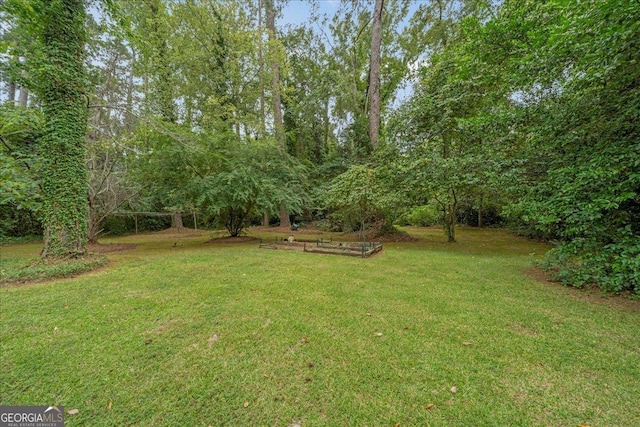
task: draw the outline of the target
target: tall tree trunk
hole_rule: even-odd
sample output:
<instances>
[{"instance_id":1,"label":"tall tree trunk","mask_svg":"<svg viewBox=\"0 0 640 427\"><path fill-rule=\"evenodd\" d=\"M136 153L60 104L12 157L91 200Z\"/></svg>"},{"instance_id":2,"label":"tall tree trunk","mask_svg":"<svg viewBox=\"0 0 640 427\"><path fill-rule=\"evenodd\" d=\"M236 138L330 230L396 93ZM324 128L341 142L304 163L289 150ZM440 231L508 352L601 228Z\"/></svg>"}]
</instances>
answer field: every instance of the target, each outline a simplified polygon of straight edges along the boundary
<instances>
[{"instance_id":1,"label":"tall tree trunk","mask_svg":"<svg viewBox=\"0 0 640 427\"><path fill-rule=\"evenodd\" d=\"M279 66L277 55L272 55L273 57L271 64L272 74L272 97L274 120L275 135L279 148L284 151L285 149L285 141L284 126L282 108L280 83ZM267 24L268 36L271 43L275 45L276 38L275 17L274 0L264 0L266 8L267 18Z\"/></svg>"},{"instance_id":2,"label":"tall tree trunk","mask_svg":"<svg viewBox=\"0 0 640 427\"><path fill-rule=\"evenodd\" d=\"M82 255L86 253L88 213L87 195L88 191L85 139L88 112L86 102L85 72L84 65L86 33L85 28L86 11L84 0L52 0L41 12L43 27L39 35L42 45L42 55L44 66L39 76L41 91L40 95L44 120L44 130L42 139L43 167L43 205L42 210L45 238L42 256L46 257Z\"/></svg>"},{"instance_id":3,"label":"tall tree trunk","mask_svg":"<svg viewBox=\"0 0 640 427\"><path fill-rule=\"evenodd\" d=\"M136 53L135 49L131 46L131 52L132 58L130 63L130 67L128 76L127 87L127 93L126 100L127 110L125 114L125 128L128 132L132 132L134 129L133 101L133 94L135 86L134 79L134 68L136 61Z\"/></svg>"},{"instance_id":4,"label":"tall tree trunk","mask_svg":"<svg viewBox=\"0 0 640 427\"><path fill-rule=\"evenodd\" d=\"M258 44L259 66L259 80L260 92L259 105L260 109L259 118L259 125L258 138L264 138L266 126L265 123L266 120L265 115L265 95L264 72L264 64L263 41L262 37L263 33L262 22L262 16L263 0L258 0L258 28L259 40ZM270 216L268 212L264 212L263 217L263 226L268 227L270 223Z\"/></svg>"},{"instance_id":5,"label":"tall tree trunk","mask_svg":"<svg viewBox=\"0 0 640 427\"><path fill-rule=\"evenodd\" d=\"M282 108L280 83L279 66L277 59L277 55L273 55L274 57L271 64L272 74L272 95L274 119L275 136L280 150L284 153L286 149L286 146ZM267 19L267 24L268 36L273 46L276 39L274 0L264 0L266 9ZM280 205L280 227L290 227L289 214L286 205L283 201Z\"/></svg>"},{"instance_id":6,"label":"tall tree trunk","mask_svg":"<svg viewBox=\"0 0 640 427\"><path fill-rule=\"evenodd\" d=\"M451 199L447 203L445 213L445 230L447 237L448 242L456 242L455 235L455 227L457 207L457 199L456 195L455 190L451 189Z\"/></svg>"},{"instance_id":7,"label":"tall tree trunk","mask_svg":"<svg viewBox=\"0 0 640 427\"><path fill-rule=\"evenodd\" d=\"M99 221L97 215L95 204L95 197L89 195L89 201L88 232L88 236L87 238L89 243L97 243L98 239L98 235L100 231L99 226Z\"/></svg>"},{"instance_id":8,"label":"tall tree trunk","mask_svg":"<svg viewBox=\"0 0 640 427\"><path fill-rule=\"evenodd\" d=\"M16 86L15 82L11 80L9 83L8 88L8 100L12 105L14 100L15 102L16 90Z\"/></svg>"},{"instance_id":9,"label":"tall tree trunk","mask_svg":"<svg viewBox=\"0 0 640 427\"><path fill-rule=\"evenodd\" d=\"M274 121L275 137L279 148L284 151L285 147L284 123L283 119L280 84L279 64L277 59L277 55L271 55L274 57L271 62L272 78L272 98ZM276 39L274 0L264 0L266 8L267 18L267 27L269 40L274 46Z\"/></svg>"},{"instance_id":10,"label":"tall tree trunk","mask_svg":"<svg viewBox=\"0 0 640 427\"><path fill-rule=\"evenodd\" d=\"M263 0L259 0L258 5L258 25L259 43L258 47L259 63L260 70L259 73L260 95L260 108L259 137L263 139L266 127L265 122L265 95L264 72L264 64L263 41L262 37L263 33L262 22L262 4Z\"/></svg>"},{"instance_id":11,"label":"tall tree trunk","mask_svg":"<svg viewBox=\"0 0 640 427\"><path fill-rule=\"evenodd\" d=\"M383 4L383 0L376 0L373 19L370 59L370 69L368 94L369 108L369 124L368 128L371 144L374 149L379 146L380 120L381 110L380 79L381 57L382 24Z\"/></svg>"},{"instance_id":12,"label":"tall tree trunk","mask_svg":"<svg viewBox=\"0 0 640 427\"><path fill-rule=\"evenodd\" d=\"M28 102L28 90L26 87L22 86L20 88L20 93L19 97L18 104L21 107L25 107L26 109Z\"/></svg>"}]
</instances>

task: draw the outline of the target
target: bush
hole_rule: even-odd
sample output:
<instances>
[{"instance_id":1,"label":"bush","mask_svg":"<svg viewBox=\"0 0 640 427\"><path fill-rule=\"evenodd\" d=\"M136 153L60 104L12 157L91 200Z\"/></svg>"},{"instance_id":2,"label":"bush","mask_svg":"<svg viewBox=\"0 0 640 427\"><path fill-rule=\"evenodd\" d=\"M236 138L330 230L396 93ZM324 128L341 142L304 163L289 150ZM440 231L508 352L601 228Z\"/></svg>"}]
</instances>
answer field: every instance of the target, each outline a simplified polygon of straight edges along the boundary
<instances>
[{"instance_id":1,"label":"bush","mask_svg":"<svg viewBox=\"0 0 640 427\"><path fill-rule=\"evenodd\" d=\"M426 204L428 205L417 206L411 209L404 215L400 219L399 223L403 225L426 227L437 225L442 223L442 211L434 204Z\"/></svg>"},{"instance_id":2,"label":"bush","mask_svg":"<svg viewBox=\"0 0 640 427\"><path fill-rule=\"evenodd\" d=\"M630 236L624 236L618 241L602 246L583 240L578 245L575 241L562 243L547 253L540 267L551 273L553 279L557 280L566 285L580 288L589 285L595 285L608 292L633 291L640 295L640 243Z\"/></svg>"}]
</instances>

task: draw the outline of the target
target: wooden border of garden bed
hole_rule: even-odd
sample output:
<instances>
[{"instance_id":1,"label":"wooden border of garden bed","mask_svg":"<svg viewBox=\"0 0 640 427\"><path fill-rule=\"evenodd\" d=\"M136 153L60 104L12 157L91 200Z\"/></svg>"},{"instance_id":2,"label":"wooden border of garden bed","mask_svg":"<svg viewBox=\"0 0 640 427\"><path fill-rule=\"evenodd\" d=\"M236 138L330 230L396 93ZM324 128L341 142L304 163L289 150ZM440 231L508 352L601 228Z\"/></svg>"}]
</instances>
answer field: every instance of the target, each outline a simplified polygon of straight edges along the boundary
<instances>
[{"instance_id":1,"label":"wooden border of garden bed","mask_svg":"<svg viewBox=\"0 0 640 427\"><path fill-rule=\"evenodd\" d=\"M382 250L383 246L382 242L341 242L325 241L321 239L315 240L296 240L290 241L287 239L277 239L272 242L264 242L261 238L259 248L269 249L292 250L307 252L348 256L359 257L365 258L375 254Z\"/></svg>"}]
</instances>

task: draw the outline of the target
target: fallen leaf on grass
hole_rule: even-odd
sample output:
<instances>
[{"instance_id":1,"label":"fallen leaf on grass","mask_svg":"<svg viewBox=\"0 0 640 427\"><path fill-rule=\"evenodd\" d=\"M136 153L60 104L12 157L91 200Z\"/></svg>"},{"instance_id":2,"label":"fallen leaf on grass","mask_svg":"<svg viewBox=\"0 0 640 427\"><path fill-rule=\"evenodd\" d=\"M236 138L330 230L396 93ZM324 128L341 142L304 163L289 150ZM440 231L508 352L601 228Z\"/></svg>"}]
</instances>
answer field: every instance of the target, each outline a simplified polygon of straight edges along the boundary
<instances>
[{"instance_id":1,"label":"fallen leaf on grass","mask_svg":"<svg viewBox=\"0 0 640 427\"><path fill-rule=\"evenodd\" d=\"M110 401L107 406L107 409L110 410L112 409L112 402Z\"/></svg>"},{"instance_id":2,"label":"fallen leaf on grass","mask_svg":"<svg viewBox=\"0 0 640 427\"><path fill-rule=\"evenodd\" d=\"M244 408L247 408L249 406L249 402L247 401L245 401L243 405Z\"/></svg>"},{"instance_id":3,"label":"fallen leaf on grass","mask_svg":"<svg viewBox=\"0 0 640 427\"><path fill-rule=\"evenodd\" d=\"M457 393L458 390L456 386L452 386L454 387L451 387L450 392L453 393Z\"/></svg>"},{"instance_id":4,"label":"fallen leaf on grass","mask_svg":"<svg viewBox=\"0 0 640 427\"><path fill-rule=\"evenodd\" d=\"M54 331L58 331L60 329L57 327L58 326L54 327Z\"/></svg>"},{"instance_id":5,"label":"fallen leaf on grass","mask_svg":"<svg viewBox=\"0 0 640 427\"><path fill-rule=\"evenodd\" d=\"M424 408L428 410L433 408L435 406L433 405L435 404L431 403L429 404Z\"/></svg>"},{"instance_id":6,"label":"fallen leaf on grass","mask_svg":"<svg viewBox=\"0 0 640 427\"><path fill-rule=\"evenodd\" d=\"M400 425L399 421L398 423L396 423L394 427L399 427Z\"/></svg>"},{"instance_id":7,"label":"fallen leaf on grass","mask_svg":"<svg viewBox=\"0 0 640 427\"><path fill-rule=\"evenodd\" d=\"M470 342L464 341L466 342L461 343L465 346L469 346L473 344Z\"/></svg>"},{"instance_id":8,"label":"fallen leaf on grass","mask_svg":"<svg viewBox=\"0 0 640 427\"><path fill-rule=\"evenodd\" d=\"M307 378L304 379L304 382L308 383L312 381L312 379L307 377Z\"/></svg>"},{"instance_id":9,"label":"fallen leaf on grass","mask_svg":"<svg viewBox=\"0 0 640 427\"><path fill-rule=\"evenodd\" d=\"M366 316L370 316L369 317L373 315L369 312L368 313L367 311Z\"/></svg>"},{"instance_id":10,"label":"fallen leaf on grass","mask_svg":"<svg viewBox=\"0 0 640 427\"><path fill-rule=\"evenodd\" d=\"M79 413L79 410L77 409L72 409L68 411L68 414L71 415L75 415Z\"/></svg>"},{"instance_id":11,"label":"fallen leaf on grass","mask_svg":"<svg viewBox=\"0 0 640 427\"><path fill-rule=\"evenodd\" d=\"M305 337L304 336L301 340L302 343L309 343L309 339Z\"/></svg>"},{"instance_id":12,"label":"fallen leaf on grass","mask_svg":"<svg viewBox=\"0 0 640 427\"><path fill-rule=\"evenodd\" d=\"M383 336L382 332L379 332L375 335L379 337Z\"/></svg>"},{"instance_id":13,"label":"fallen leaf on grass","mask_svg":"<svg viewBox=\"0 0 640 427\"><path fill-rule=\"evenodd\" d=\"M211 348L214 343L218 340L218 336L219 335L215 334L208 340L208 347Z\"/></svg>"},{"instance_id":14,"label":"fallen leaf on grass","mask_svg":"<svg viewBox=\"0 0 640 427\"><path fill-rule=\"evenodd\" d=\"M153 340L151 339L146 339L144 343L146 344L144 345L147 345L153 342Z\"/></svg>"}]
</instances>

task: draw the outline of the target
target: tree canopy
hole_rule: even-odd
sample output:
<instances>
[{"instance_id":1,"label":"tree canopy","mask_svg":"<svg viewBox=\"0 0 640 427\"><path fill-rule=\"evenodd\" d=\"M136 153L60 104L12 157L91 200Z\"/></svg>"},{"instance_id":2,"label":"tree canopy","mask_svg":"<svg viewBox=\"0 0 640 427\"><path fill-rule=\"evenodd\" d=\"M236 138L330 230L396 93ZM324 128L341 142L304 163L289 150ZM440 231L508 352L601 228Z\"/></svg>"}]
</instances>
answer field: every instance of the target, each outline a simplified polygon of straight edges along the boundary
<instances>
[{"instance_id":1,"label":"tree canopy","mask_svg":"<svg viewBox=\"0 0 640 427\"><path fill-rule=\"evenodd\" d=\"M456 242L456 224L506 226L518 232L555 243L544 264L562 282L577 286L595 283L609 291L640 290L640 66L640 3L635 0L503 0L462 0L346 2L333 6L309 0L306 18L295 24L283 24L291 5L281 0L163 0L86 2L82 0L6 0L0 7L3 23L0 41L3 104L0 108L0 235L45 234L44 256L83 255L87 240L109 231L108 219L116 211L201 212L201 219L238 235L246 226L276 217L283 226L293 217L350 231L382 224L387 233L398 223L411 223L419 212L438 217L448 241Z\"/></svg>"}]
</instances>

